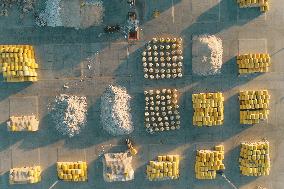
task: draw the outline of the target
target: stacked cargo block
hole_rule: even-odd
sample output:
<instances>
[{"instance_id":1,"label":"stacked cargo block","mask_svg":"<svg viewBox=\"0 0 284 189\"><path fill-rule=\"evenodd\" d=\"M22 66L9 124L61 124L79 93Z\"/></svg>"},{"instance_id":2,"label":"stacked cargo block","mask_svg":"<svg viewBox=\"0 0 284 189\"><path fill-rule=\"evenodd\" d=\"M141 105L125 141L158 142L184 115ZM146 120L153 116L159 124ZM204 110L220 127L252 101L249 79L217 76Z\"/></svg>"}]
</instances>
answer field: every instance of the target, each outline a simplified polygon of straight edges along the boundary
<instances>
[{"instance_id":1,"label":"stacked cargo block","mask_svg":"<svg viewBox=\"0 0 284 189\"><path fill-rule=\"evenodd\" d=\"M147 132L151 133L158 132L166 131L175 130L180 128L180 120L178 100L178 91L175 89L163 89L161 90L154 90L144 91L145 97L145 125Z\"/></svg>"},{"instance_id":2,"label":"stacked cargo block","mask_svg":"<svg viewBox=\"0 0 284 189\"><path fill-rule=\"evenodd\" d=\"M270 0L237 0L237 2L240 8L247 8L256 7L260 7L260 11L262 12L266 12L269 11L269 3L268 1Z\"/></svg>"},{"instance_id":3,"label":"stacked cargo block","mask_svg":"<svg viewBox=\"0 0 284 189\"><path fill-rule=\"evenodd\" d=\"M38 69L38 65L35 61L35 56L34 49L32 46L28 45L3 45L1 46L0 47L0 65L4 80L8 82L23 82L27 81L34 82L38 80L37 78L37 74L36 70Z\"/></svg>"},{"instance_id":4,"label":"stacked cargo block","mask_svg":"<svg viewBox=\"0 0 284 189\"><path fill-rule=\"evenodd\" d=\"M198 150L197 153L196 157L195 170L196 178L199 179L215 179L216 177L216 172L220 170L224 170L225 168L224 163L223 165L224 155L224 146L222 145L217 145L219 146L215 146L215 150L214 151L210 150Z\"/></svg>"},{"instance_id":5,"label":"stacked cargo block","mask_svg":"<svg viewBox=\"0 0 284 189\"><path fill-rule=\"evenodd\" d=\"M237 62L239 69L239 74L244 74L257 73L261 73L268 72L269 68L271 65L271 59L269 54L264 54L250 54L238 55L237 58Z\"/></svg>"},{"instance_id":6,"label":"stacked cargo block","mask_svg":"<svg viewBox=\"0 0 284 189\"><path fill-rule=\"evenodd\" d=\"M268 120L269 110L268 111L270 96L267 90L259 90L257 91L241 91L239 96L240 104L240 123L243 124L255 124L260 122L260 120Z\"/></svg>"},{"instance_id":7,"label":"stacked cargo block","mask_svg":"<svg viewBox=\"0 0 284 189\"><path fill-rule=\"evenodd\" d=\"M10 169L9 178L10 185L11 184L30 184L37 183L41 181L41 173L42 171L40 166L34 166L32 167L28 167L16 168Z\"/></svg>"},{"instance_id":8,"label":"stacked cargo block","mask_svg":"<svg viewBox=\"0 0 284 189\"><path fill-rule=\"evenodd\" d=\"M270 163L269 146L269 142L267 141L260 141L262 142L247 143L245 142L241 144L240 159L239 157L240 168L241 174L247 176L256 176L269 175L270 171Z\"/></svg>"},{"instance_id":9,"label":"stacked cargo block","mask_svg":"<svg viewBox=\"0 0 284 189\"><path fill-rule=\"evenodd\" d=\"M167 155L163 156L158 156L158 160L156 161L150 161L150 165L147 165L147 178L151 181L167 180L172 179L178 179L180 175L179 170L180 159L179 155Z\"/></svg>"},{"instance_id":10,"label":"stacked cargo block","mask_svg":"<svg viewBox=\"0 0 284 189\"><path fill-rule=\"evenodd\" d=\"M200 127L203 126L215 126L222 125L224 121L224 98L223 94L219 92L220 93L207 93L193 94L192 97L194 113L193 116L193 125Z\"/></svg>"},{"instance_id":11,"label":"stacked cargo block","mask_svg":"<svg viewBox=\"0 0 284 189\"><path fill-rule=\"evenodd\" d=\"M7 127L8 131L14 131L12 132L19 131L28 131L32 132L37 131L39 126L39 122L35 115L30 115L32 116L18 116L20 117L15 116L11 116L7 123Z\"/></svg>"},{"instance_id":12,"label":"stacked cargo block","mask_svg":"<svg viewBox=\"0 0 284 189\"><path fill-rule=\"evenodd\" d=\"M182 40L181 38L154 38L146 45L146 49L142 53L142 61L144 72L144 78L153 80L154 79L159 79L182 78L183 61L183 57Z\"/></svg>"},{"instance_id":13,"label":"stacked cargo block","mask_svg":"<svg viewBox=\"0 0 284 189\"><path fill-rule=\"evenodd\" d=\"M76 182L81 181L87 181L87 163L85 162L80 161L76 162L57 162L57 166L58 178L61 180L68 181L72 181Z\"/></svg>"}]
</instances>

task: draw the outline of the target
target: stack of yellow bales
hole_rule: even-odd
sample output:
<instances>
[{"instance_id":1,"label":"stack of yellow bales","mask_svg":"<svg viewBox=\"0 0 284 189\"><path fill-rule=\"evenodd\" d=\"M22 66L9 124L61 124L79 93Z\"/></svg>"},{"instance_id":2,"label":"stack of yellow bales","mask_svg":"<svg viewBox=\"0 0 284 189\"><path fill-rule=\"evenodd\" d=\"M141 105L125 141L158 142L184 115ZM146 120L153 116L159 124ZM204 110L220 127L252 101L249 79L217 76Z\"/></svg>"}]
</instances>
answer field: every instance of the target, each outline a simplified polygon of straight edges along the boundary
<instances>
[{"instance_id":1,"label":"stack of yellow bales","mask_svg":"<svg viewBox=\"0 0 284 189\"><path fill-rule=\"evenodd\" d=\"M65 181L76 181L74 182L83 181L87 181L87 163L85 162L79 161L77 162L57 162L57 166L58 178Z\"/></svg>"},{"instance_id":2,"label":"stack of yellow bales","mask_svg":"<svg viewBox=\"0 0 284 189\"><path fill-rule=\"evenodd\" d=\"M32 167L28 167L16 168L10 169L9 180L10 184L26 184L31 183L29 184L36 183L37 183L41 181L41 171L42 171L40 166L34 166Z\"/></svg>"},{"instance_id":3,"label":"stack of yellow bales","mask_svg":"<svg viewBox=\"0 0 284 189\"><path fill-rule=\"evenodd\" d=\"M33 47L29 45L3 45L1 46L0 47L0 64L3 77L7 82L20 82L29 81L33 82L37 81L37 74L36 69L38 69L38 65L35 61L35 56Z\"/></svg>"},{"instance_id":4,"label":"stack of yellow bales","mask_svg":"<svg viewBox=\"0 0 284 189\"><path fill-rule=\"evenodd\" d=\"M219 146L215 146L215 150L214 151L210 150L199 150L197 151L195 167L196 178L199 179L215 179L216 177L216 171L225 169L225 167L222 161L224 160L224 146L222 145L217 145Z\"/></svg>"},{"instance_id":5,"label":"stack of yellow bales","mask_svg":"<svg viewBox=\"0 0 284 189\"><path fill-rule=\"evenodd\" d=\"M269 113L268 106L269 108L269 103L270 95L269 95L267 90L260 90L256 91L241 91L239 96L240 104L240 123L243 124L252 124L259 123L260 120L266 120L268 117Z\"/></svg>"},{"instance_id":6,"label":"stack of yellow bales","mask_svg":"<svg viewBox=\"0 0 284 189\"><path fill-rule=\"evenodd\" d=\"M239 67L239 74L257 73L261 73L268 72L269 68L271 65L271 59L269 54L261 53L263 54L248 54L238 55L237 58L237 63Z\"/></svg>"},{"instance_id":7,"label":"stack of yellow bales","mask_svg":"<svg viewBox=\"0 0 284 189\"><path fill-rule=\"evenodd\" d=\"M39 122L35 115L30 115L32 116L18 116L20 117L15 116L11 116L7 123L7 127L8 131L29 131L33 132L38 130L39 124Z\"/></svg>"},{"instance_id":8,"label":"stack of yellow bales","mask_svg":"<svg viewBox=\"0 0 284 189\"><path fill-rule=\"evenodd\" d=\"M265 12L269 11L269 5L268 0L237 0L238 5L239 3L240 8L247 8L256 7L260 7L261 12Z\"/></svg>"},{"instance_id":9,"label":"stack of yellow bales","mask_svg":"<svg viewBox=\"0 0 284 189\"><path fill-rule=\"evenodd\" d=\"M241 174L248 176L256 176L269 175L270 169L270 165L269 146L269 142L267 141L263 141L259 142L249 143L245 142L241 144L240 159L239 157L240 168Z\"/></svg>"},{"instance_id":10,"label":"stack of yellow bales","mask_svg":"<svg viewBox=\"0 0 284 189\"><path fill-rule=\"evenodd\" d=\"M199 126L200 127L204 125L205 126L209 126L222 125L224 121L224 97L222 93L218 92L219 93L207 93L193 94L192 97L194 113L193 116L193 125Z\"/></svg>"},{"instance_id":11,"label":"stack of yellow bales","mask_svg":"<svg viewBox=\"0 0 284 189\"><path fill-rule=\"evenodd\" d=\"M178 179L179 177L179 167L180 159L179 155L168 155L164 156L158 156L158 160L156 161L150 161L150 165L147 165L147 176L150 181L164 180L173 179Z\"/></svg>"}]
</instances>

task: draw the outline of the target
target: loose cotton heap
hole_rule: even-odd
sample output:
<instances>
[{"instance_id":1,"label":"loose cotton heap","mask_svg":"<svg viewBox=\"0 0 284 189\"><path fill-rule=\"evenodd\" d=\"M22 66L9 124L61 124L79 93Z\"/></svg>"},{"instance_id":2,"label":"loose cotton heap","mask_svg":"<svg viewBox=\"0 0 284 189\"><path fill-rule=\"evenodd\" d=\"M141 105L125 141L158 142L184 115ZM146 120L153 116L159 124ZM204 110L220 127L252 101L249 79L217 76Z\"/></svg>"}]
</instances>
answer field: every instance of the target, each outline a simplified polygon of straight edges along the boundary
<instances>
[{"instance_id":1,"label":"loose cotton heap","mask_svg":"<svg viewBox=\"0 0 284 189\"><path fill-rule=\"evenodd\" d=\"M193 38L192 55L192 69L193 73L202 76L213 75L222 73L221 72L221 68L223 63L222 58L223 53L222 40L213 35L203 35L199 36L194 36Z\"/></svg>"},{"instance_id":2,"label":"loose cotton heap","mask_svg":"<svg viewBox=\"0 0 284 189\"><path fill-rule=\"evenodd\" d=\"M82 97L66 95L67 94L60 94L62 95L56 97L53 105L51 108L51 116L55 124L55 128L62 134L71 137L80 133L82 128L86 125L87 119L87 101L86 97Z\"/></svg>"},{"instance_id":3,"label":"loose cotton heap","mask_svg":"<svg viewBox=\"0 0 284 189\"><path fill-rule=\"evenodd\" d=\"M127 93L126 89L119 86L114 86L110 85L102 96L101 99L101 120L104 131L105 130L110 134L115 136L129 134L134 130L132 122L132 117L130 113L131 107L130 109L130 104L131 96Z\"/></svg>"}]
</instances>

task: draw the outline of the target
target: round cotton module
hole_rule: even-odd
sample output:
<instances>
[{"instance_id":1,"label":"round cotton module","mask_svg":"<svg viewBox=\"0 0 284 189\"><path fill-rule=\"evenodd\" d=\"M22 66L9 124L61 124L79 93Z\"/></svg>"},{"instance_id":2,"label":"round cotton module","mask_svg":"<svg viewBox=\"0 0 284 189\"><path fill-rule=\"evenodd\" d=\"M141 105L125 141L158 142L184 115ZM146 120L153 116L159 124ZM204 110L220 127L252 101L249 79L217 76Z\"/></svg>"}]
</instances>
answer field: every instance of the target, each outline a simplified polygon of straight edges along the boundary
<instances>
[{"instance_id":1,"label":"round cotton module","mask_svg":"<svg viewBox=\"0 0 284 189\"><path fill-rule=\"evenodd\" d=\"M142 57L142 61L143 63L147 61L146 57Z\"/></svg>"},{"instance_id":2,"label":"round cotton module","mask_svg":"<svg viewBox=\"0 0 284 189\"><path fill-rule=\"evenodd\" d=\"M150 45L149 45L145 48L149 51L152 49Z\"/></svg>"},{"instance_id":3,"label":"round cotton module","mask_svg":"<svg viewBox=\"0 0 284 189\"><path fill-rule=\"evenodd\" d=\"M153 38L152 41L153 43L157 43L158 42L157 38Z\"/></svg>"},{"instance_id":4,"label":"round cotton module","mask_svg":"<svg viewBox=\"0 0 284 189\"><path fill-rule=\"evenodd\" d=\"M164 44L165 40L164 38L160 38L159 40L162 44L163 42Z\"/></svg>"},{"instance_id":5,"label":"round cotton module","mask_svg":"<svg viewBox=\"0 0 284 189\"><path fill-rule=\"evenodd\" d=\"M166 43L170 43L171 41L171 39L170 38L166 38Z\"/></svg>"},{"instance_id":6,"label":"round cotton module","mask_svg":"<svg viewBox=\"0 0 284 189\"><path fill-rule=\"evenodd\" d=\"M152 52L150 50L147 54L148 56L152 56Z\"/></svg>"},{"instance_id":7,"label":"round cotton module","mask_svg":"<svg viewBox=\"0 0 284 189\"><path fill-rule=\"evenodd\" d=\"M181 55L182 54L182 50L177 50L176 53L177 55Z\"/></svg>"},{"instance_id":8,"label":"round cotton module","mask_svg":"<svg viewBox=\"0 0 284 189\"><path fill-rule=\"evenodd\" d=\"M114 86L110 85L102 96L101 99L101 120L104 131L105 130L110 134L115 136L120 135L130 134L134 129L132 121L132 116L130 112L131 108L130 107L130 102L131 98L130 96L127 92L125 88L118 86ZM145 116L148 116L149 112L145 112Z\"/></svg>"},{"instance_id":9,"label":"round cotton module","mask_svg":"<svg viewBox=\"0 0 284 189\"><path fill-rule=\"evenodd\" d=\"M145 52L144 50L142 53L142 56L146 56L147 54L146 50Z\"/></svg>"},{"instance_id":10,"label":"round cotton module","mask_svg":"<svg viewBox=\"0 0 284 189\"><path fill-rule=\"evenodd\" d=\"M158 46L157 45L153 45L153 50L157 50L158 48Z\"/></svg>"},{"instance_id":11,"label":"round cotton module","mask_svg":"<svg viewBox=\"0 0 284 189\"><path fill-rule=\"evenodd\" d=\"M165 48L164 45L160 45L160 49L163 50Z\"/></svg>"},{"instance_id":12,"label":"round cotton module","mask_svg":"<svg viewBox=\"0 0 284 189\"><path fill-rule=\"evenodd\" d=\"M145 126L146 128L150 128L152 126L148 123L146 123Z\"/></svg>"},{"instance_id":13,"label":"round cotton module","mask_svg":"<svg viewBox=\"0 0 284 189\"><path fill-rule=\"evenodd\" d=\"M154 51L153 55L156 56L158 56L158 52L156 51Z\"/></svg>"}]
</instances>

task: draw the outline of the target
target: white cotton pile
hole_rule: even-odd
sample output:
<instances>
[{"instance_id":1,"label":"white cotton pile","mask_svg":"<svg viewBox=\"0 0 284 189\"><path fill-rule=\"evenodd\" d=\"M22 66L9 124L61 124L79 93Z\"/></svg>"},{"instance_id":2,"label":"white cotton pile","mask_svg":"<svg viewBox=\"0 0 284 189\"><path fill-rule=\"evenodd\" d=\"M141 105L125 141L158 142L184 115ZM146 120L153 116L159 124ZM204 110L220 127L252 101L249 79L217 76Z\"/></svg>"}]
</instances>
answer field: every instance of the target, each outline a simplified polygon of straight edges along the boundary
<instances>
[{"instance_id":1,"label":"white cotton pile","mask_svg":"<svg viewBox=\"0 0 284 189\"><path fill-rule=\"evenodd\" d=\"M125 88L118 86L114 86L110 85L102 96L101 99L101 120L104 131L105 130L112 135L116 136L118 135L122 135L129 134L134 130L132 122L132 117L130 113L130 103L131 97L127 92Z\"/></svg>"},{"instance_id":2,"label":"white cotton pile","mask_svg":"<svg viewBox=\"0 0 284 189\"><path fill-rule=\"evenodd\" d=\"M39 14L39 18L36 23L37 24L40 26L52 26L50 27L62 26L62 22L60 14L61 14L60 12L62 8L61 5L61 0L47 0L46 2L46 6L44 11L43 11Z\"/></svg>"},{"instance_id":3,"label":"white cotton pile","mask_svg":"<svg viewBox=\"0 0 284 189\"><path fill-rule=\"evenodd\" d=\"M80 28L82 29L101 24L103 19L104 13L104 9L102 0L82 0L84 1L78 0L47 0L46 3L45 9L40 13L36 19L36 24L39 26L45 26L56 27L60 26L74 28L78 29Z\"/></svg>"},{"instance_id":4,"label":"white cotton pile","mask_svg":"<svg viewBox=\"0 0 284 189\"><path fill-rule=\"evenodd\" d=\"M223 53L222 40L219 38L213 35L202 35L200 36L194 36L193 38L192 53L192 69L193 73L199 75L203 76L219 74L221 73L221 69L223 62L222 57Z\"/></svg>"},{"instance_id":5,"label":"white cotton pile","mask_svg":"<svg viewBox=\"0 0 284 189\"><path fill-rule=\"evenodd\" d=\"M51 111L51 116L55 124L56 129L62 134L65 135L69 135L67 136L72 137L75 135L79 134L86 124L87 120L87 101L86 97L72 96L64 94L60 94L62 95L56 97L54 103L52 104Z\"/></svg>"}]
</instances>

